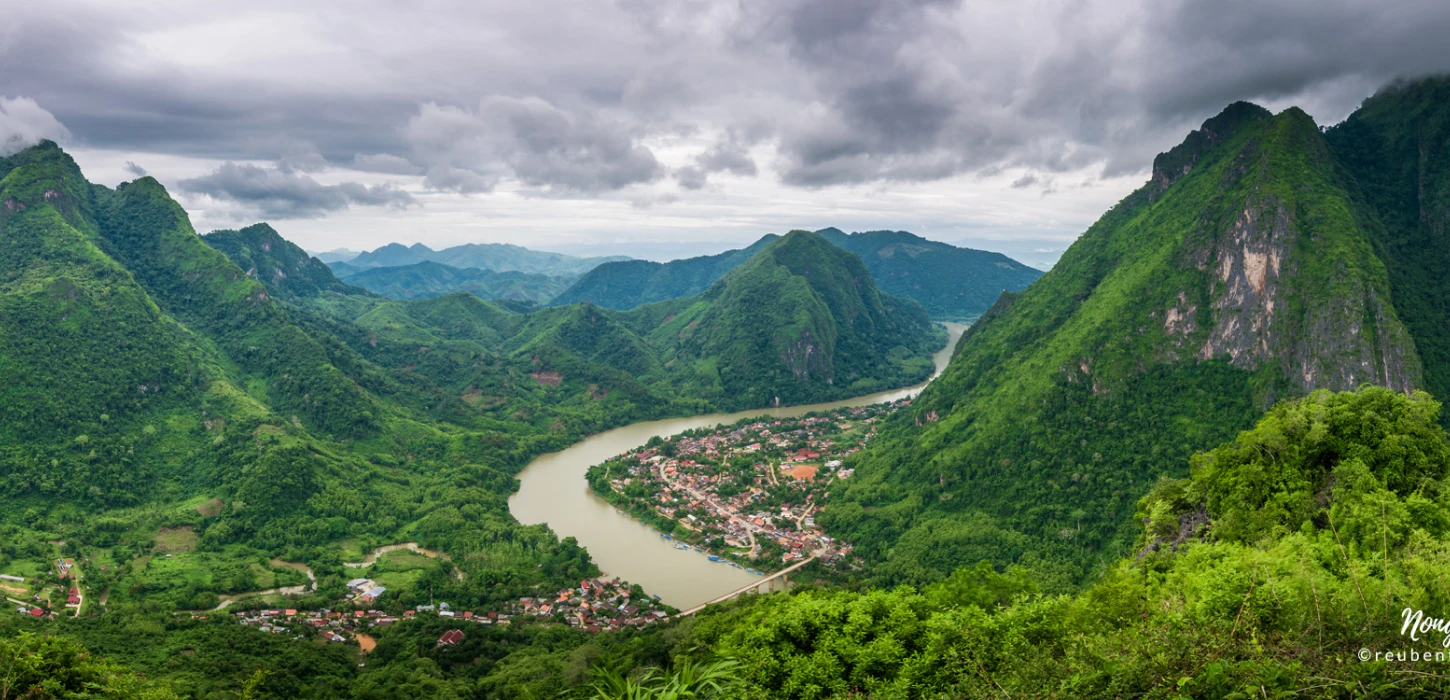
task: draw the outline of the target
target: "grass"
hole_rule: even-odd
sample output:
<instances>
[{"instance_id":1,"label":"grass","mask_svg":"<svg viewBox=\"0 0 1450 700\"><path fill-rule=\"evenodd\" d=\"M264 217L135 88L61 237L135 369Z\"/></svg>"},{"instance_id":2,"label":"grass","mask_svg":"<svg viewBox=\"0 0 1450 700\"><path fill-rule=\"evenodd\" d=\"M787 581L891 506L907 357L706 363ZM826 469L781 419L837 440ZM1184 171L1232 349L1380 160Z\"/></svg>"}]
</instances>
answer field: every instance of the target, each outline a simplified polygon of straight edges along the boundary
<instances>
[{"instance_id":1,"label":"grass","mask_svg":"<svg viewBox=\"0 0 1450 700\"><path fill-rule=\"evenodd\" d=\"M181 527L173 529L162 528L155 537L155 551L161 553L183 553L195 550L200 538L191 527Z\"/></svg>"}]
</instances>

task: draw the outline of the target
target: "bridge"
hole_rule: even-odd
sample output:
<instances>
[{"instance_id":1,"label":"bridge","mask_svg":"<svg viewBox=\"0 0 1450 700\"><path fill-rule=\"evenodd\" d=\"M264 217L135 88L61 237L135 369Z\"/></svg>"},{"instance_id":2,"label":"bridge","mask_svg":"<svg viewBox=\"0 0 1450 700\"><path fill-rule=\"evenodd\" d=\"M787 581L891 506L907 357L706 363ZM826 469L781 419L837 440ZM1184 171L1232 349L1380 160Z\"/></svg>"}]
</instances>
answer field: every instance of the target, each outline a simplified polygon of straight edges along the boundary
<instances>
[{"instance_id":1,"label":"bridge","mask_svg":"<svg viewBox=\"0 0 1450 700\"><path fill-rule=\"evenodd\" d=\"M692 615L710 605L728 600L755 589L778 578L783 578L788 574L814 561L817 557L813 555L789 567L735 590L715 598L693 608L678 613L673 617L682 617Z\"/></svg>"}]
</instances>

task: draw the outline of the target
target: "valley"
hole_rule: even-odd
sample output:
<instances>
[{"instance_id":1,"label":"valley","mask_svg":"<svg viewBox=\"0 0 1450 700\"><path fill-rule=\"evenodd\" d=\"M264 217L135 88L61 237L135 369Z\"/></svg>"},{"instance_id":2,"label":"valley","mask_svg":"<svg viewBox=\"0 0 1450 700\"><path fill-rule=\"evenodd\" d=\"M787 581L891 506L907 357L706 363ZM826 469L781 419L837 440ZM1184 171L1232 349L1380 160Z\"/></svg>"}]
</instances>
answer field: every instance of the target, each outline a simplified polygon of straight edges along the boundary
<instances>
[{"instance_id":1,"label":"valley","mask_svg":"<svg viewBox=\"0 0 1450 700\"><path fill-rule=\"evenodd\" d=\"M1441 402L1449 384L1450 76L1387 83L1339 124L1322 127L1305 110L1232 102L1153 159L1147 181L1101 215L1044 275L1000 255L951 246L901 231L794 230L733 251L665 263L563 255L498 244L388 246L325 265L267 223L197 235L190 214L158 178L140 173L114 187L92 182L56 140L33 139L0 158L0 593L0 696L23 672L29 697L79 697L97 687L120 700L659 697L778 699L1017 697L1440 697L1450 690L1450 673L1383 655L1401 647L1445 661L1444 629L1409 626L1450 608L1450 419ZM302 158L267 169L229 163L214 177L182 179L187 201L216 203L202 188L242 175L398 209L399 218L437 202L448 167L414 174L434 189L417 197L388 185L323 185ZM641 182L707 186L707 172L666 172L640 157ZM534 190L562 208L578 191ZM36 677L79 678L60 695Z\"/></svg>"}]
</instances>

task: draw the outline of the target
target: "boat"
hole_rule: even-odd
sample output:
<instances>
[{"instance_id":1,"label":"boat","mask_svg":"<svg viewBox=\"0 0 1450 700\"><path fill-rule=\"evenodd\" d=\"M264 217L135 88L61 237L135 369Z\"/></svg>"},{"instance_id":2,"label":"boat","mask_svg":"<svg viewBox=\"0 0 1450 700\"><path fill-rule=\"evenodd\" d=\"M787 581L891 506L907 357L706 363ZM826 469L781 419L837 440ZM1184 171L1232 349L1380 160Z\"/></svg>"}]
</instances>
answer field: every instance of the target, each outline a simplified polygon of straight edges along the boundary
<instances>
[{"instance_id":1,"label":"boat","mask_svg":"<svg viewBox=\"0 0 1450 700\"><path fill-rule=\"evenodd\" d=\"M655 595L651 596L657 600L661 600L660 596L657 594L653 594Z\"/></svg>"},{"instance_id":2,"label":"boat","mask_svg":"<svg viewBox=\"0 0 1450 700\"><path fill-rule=\"evenodd\" d=\"M671 535L670 535L666 533L661 533L660 536L664 539L672 539Z\"/></svg>"},{"instance_id":3,"label":"boat","mask_svg":"<svg viewBox=\"0 0 1450 700\"><path fill-rule=\"evenodd\" d=\"M708 558L709 561L714 562L718 562L720 561L720 557L715 555L710 555Z\"/></svg>"}]
</instances>

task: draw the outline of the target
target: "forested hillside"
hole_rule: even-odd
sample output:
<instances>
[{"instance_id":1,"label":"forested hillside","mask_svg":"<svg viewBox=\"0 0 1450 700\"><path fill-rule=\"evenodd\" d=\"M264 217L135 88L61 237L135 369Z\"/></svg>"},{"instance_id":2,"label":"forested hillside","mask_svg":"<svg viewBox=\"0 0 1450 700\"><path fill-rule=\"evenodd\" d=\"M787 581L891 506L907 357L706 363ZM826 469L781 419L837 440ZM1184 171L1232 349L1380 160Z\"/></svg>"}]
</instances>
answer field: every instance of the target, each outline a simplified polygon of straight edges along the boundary
<instances>
[{"instance_id":1,"label":"forested hillside","mask_svg":"<svg viewBox=\"0 0 1450 700\"><path fill-rule=\"evenodd\" d=\"M949 368L859 461L858 477L824 515L829 528L873 552L881 564L871 573L879 581L929 582L945 575L961 561L990 560L997 566L1024 563L1064 588L1084 579L1126 551L1135 530L1130 518L1134 502L1162 475L1180 476L1191 453L1230 438L1275 400L1322 388L1349 389L1368 382L1406 391L1424 386L1420 349L1401 318L1385 263L1375 254L1379 222L1358 203L1356 181L1338 162L1311 118L1295 108L1276 115L1240 102L1207 122L1182 144L1155 159L1152 180L1108 212L1071 247L1054 269L1020 295L1007 295L963 338Z\"/></svg>"},{"instance_id":2,"label":"forested hillside","mask_svg":"<svg viewBox=\"0 0 1450 700\"><path fill-rule=\"evenodd\" d=\"M551 301L557 305L587 302L610 309L628 310L643 304L697 295L702 292L732 269L745 261L779 237L772 234L763 237L751 246L714 255L674 260L665 263L643 260L630 260L605 263L587 272Z\"/></svg>"},{"instance_id":3,"label":"forested hillside","mask_svg":"<svg viewBox=\"0 0 1450 700\"><path fill-rule=\"evenodd\" d=\"M983 314L1004 291L1019 292L1042 276L1042 272L999 253L964 248L926 239L905 231L872 231L847 234L834 228L817 231L833 244L860 256L883 292L894 296L916 300L937 320L971 321Z\"/></svg>"},{"instance_id":4,"label":"forested hillside","mask_svg":"<svg viewBox=\"0 0 1450 700\"><path fill-rule=\"evenodd\" d=\"M202 236L203 242L224 254L251 278L269 281L268 287L275 295L285 297L312 297L323 292L356 293L360 290L350 288L336 277L328 266L285 239L268 224L260 223L238 230L217 230Z\"/></svg>"},{"instance_id":5,"label":"forested hillside","mask_svg":"<svg viewBox=\"0 0 1450 700\"><path fill-rule=\"evenodd\" d=\"M343 281L398 300L428 299L457 292L467 292L486 300L503 299L532 302L537 305L547 304L570 285L572 278L512 271L504 272L475 268L458 268L431 261L425 261L409 265L360 269L341 267L335 271Z\"/></svg>"}]
</instances>

